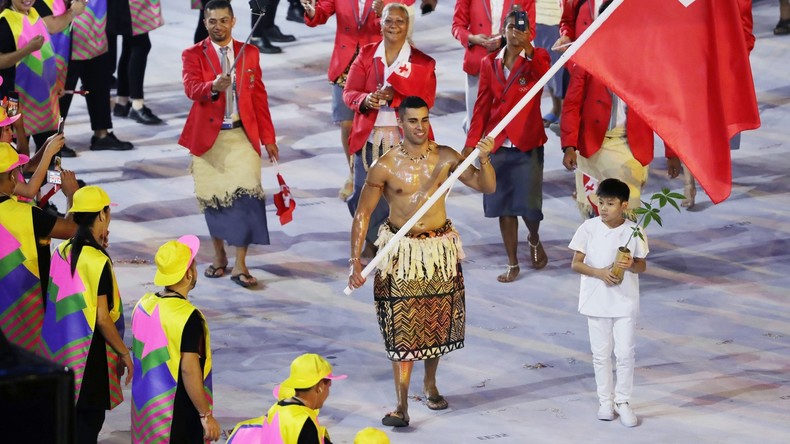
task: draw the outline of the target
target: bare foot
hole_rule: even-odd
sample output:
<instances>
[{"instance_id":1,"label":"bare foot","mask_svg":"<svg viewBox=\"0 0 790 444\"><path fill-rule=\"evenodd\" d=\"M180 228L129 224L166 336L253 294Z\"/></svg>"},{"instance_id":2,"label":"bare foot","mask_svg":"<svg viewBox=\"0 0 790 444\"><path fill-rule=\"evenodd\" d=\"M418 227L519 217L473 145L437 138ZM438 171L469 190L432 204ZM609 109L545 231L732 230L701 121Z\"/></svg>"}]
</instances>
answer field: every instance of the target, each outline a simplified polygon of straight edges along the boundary
<instances>
[{"instance_id":1,"label":"bare foot","mask_svg":"<svg viewBox=\"0 0 790 444\"><path fill-rule=\"evenodd\" d=\"M518 275L520 271L519 264L513 265L507 265L506 271L502 274L497 277L497 280L502 283L508 283L514 281Z\"/></svg>"}]
</instances>

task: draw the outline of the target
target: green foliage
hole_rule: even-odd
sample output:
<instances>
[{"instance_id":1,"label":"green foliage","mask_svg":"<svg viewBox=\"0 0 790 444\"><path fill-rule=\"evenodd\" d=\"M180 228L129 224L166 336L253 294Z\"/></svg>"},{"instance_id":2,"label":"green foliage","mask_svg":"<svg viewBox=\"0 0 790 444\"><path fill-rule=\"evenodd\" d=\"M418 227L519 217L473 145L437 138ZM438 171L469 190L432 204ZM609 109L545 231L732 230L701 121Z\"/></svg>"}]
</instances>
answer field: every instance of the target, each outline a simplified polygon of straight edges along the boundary
<instances>
[{"instance_id":1,"label":"green foliage","mask_svg":"<svg viewBox=\"0 0 790 444\"><path fill-rule=\"evenodd\" d=\"M642 201L643 206L639 208L634 209L633 212L638 219L635 226L632 229L632 233L624 246L626 249L632 238L637 237L644 240L644 236L640 228L645 228L654 220L659 226L663 226L663 221L659 214L661 209L668 204L675 208L680 213L680 208L677 200L685 199L685 196L679 193L672 192L667 188L663 188L660 193L656 193L652 195L649 202Z\"/></svg>"}]
</instances>

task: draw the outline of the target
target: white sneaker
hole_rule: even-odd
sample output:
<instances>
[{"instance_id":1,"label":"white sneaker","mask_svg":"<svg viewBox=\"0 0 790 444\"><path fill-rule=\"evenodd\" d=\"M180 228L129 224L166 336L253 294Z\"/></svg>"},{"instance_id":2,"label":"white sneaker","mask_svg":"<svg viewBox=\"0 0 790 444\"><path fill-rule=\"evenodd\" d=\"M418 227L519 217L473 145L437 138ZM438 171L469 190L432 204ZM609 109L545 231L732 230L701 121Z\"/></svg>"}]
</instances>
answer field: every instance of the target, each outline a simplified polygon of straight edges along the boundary
<instances>
[{"instance_id":1,"label":"white sneaker","mask_svg":"<svg viewBox=\"0 0 790 444\"><path fill-rule=\"evenodd\" d=\"M638 422L637 417L630 406L628 402L614 404L614 409L618 414L620 416L620 420L623 425L627 427L635 427Z\"/></svg>"},{"instance_id":2,"label":"white sneaker","mask_svg":"<svg viewBox=\"0 0 790 444\"><path fill-rule=\"evenodd\" d=\"M606 421L610 421L614 419L614 409L612 401L608 401L604 402L601 402L598 411L597 416L599 420Z\"/></svg>"}]
</instances>

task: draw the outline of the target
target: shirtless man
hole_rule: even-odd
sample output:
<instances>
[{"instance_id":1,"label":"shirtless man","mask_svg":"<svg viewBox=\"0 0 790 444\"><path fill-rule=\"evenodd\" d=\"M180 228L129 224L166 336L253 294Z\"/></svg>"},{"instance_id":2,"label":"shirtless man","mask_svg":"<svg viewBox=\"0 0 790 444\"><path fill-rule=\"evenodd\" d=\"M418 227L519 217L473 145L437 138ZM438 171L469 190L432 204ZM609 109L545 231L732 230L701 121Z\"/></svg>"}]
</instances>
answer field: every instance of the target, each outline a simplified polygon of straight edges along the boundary
<instances>
[{"instance_id":1,"label":"shirtless man","mask_svg":"<svg viewBox=\"0 0 790 444\"><path fill-rule=\"evenodd\" d=\"M408 391L414 361L425 360L424 392L431 410L445 409L448 405L436 386L436 373L441 356L464 346L465 300L460 260L463 256L459 235L447 218L444 200L439 200L381 262L375 276L374 296L378 320L389 358L392 362L397 401L397 408L382 419L384 426L402 427L409 426ZM376 245L381 249L463 160L461 154L449 147L438 145L428 138L430 127L428 105L419 97L412 96L404 99L398 109L398 123L404 138L401 144L390 149L370 167L352 225L349 287L358 288L364 284L360 259L371 214L382 194L389 205L390 217L381 227ZM486 138L478 142L481 170L471 166L459 178L464 184L484 193L493 193L496 186L495 173L489 158L494 139Z\"/></svg>"}]
</instances>

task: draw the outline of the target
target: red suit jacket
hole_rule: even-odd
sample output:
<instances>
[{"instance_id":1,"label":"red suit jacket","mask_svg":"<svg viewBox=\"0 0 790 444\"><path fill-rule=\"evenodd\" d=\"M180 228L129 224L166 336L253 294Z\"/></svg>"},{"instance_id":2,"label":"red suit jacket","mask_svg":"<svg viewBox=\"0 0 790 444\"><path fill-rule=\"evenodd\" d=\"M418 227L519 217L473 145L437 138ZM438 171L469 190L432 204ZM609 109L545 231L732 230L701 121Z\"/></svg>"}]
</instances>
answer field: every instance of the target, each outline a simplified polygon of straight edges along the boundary
<instances>
[{"instance_id":1,"label":"red suit jacket","mask_svg":"<svg viewBox=\"0 0 790 444\"><path fill-rule=\"evenodd\" d=\"M355 112L349 141L350 153L355 153L363 148L373 128L379 111L373 109L362 112L360 108L368 94L376 90L379 84L383 84L384 66L380 58L373 58L379 44L371 43L361 48L360 53L352 64L343 94L344 103ZM400 90L393 85L395 91L391 104L394 109L404 98L412 95L421 97L432 109L435 99L436 89L435 60L412 46L410 60L413 65L421 65L421 71L428 73L427 78L410 80Z\"/></svg>"},{"instance_id":2,"label":"red suit jacket","mask_svg":"<svg viewBox=\"0 0 790 444\"><path fill-rule=\"evenodd\" d=\"M561 147L575 146L583 157L588 158L598 151L602 145L610 122L612 106L612 99L610 91L602 82L592 76L579 66L573 70L563 105L561 119ZM654 158L654 142L653 131L641 117L628 106L626 116L626 137L634 158L646 167ZM670 147L665 146L666 157L677 157Z\"/></svg>"},{"instance_id":3,"label":"red suit jacket","mask_svg":"<svg viewBox=\"0 0 790 444\"><path fill-rule=\"evenodd\" d=\"M346 69L351 63L358 47L364 46L370 43L378 42L382 40L380 20L371 9L372 0L366 0L362 21L359 17L357 0L319 0L315 6L315 14L312 19L305 13L305 25L312 27L325 24L332 15L336 15L336 33L334 47L328 71L329 82L334 82Z\"/></svg>"},{"instance_id":4,"label":"red suit jacket","mask_svg":"<svg viewBox=\"0 0 790 444\"><path fill-rule=\"evenodd\" d=\"M189 149L191 154L199 156L207 152L213 145L220 131L224 116L225 92L212 95L211 88L212 83L221 70L219 58L209 38L208 38L183 51L182 56L183 67L182 76L185 93L193 103L178 143ZM275 143L275 132L269 110L267 94L262 79L258 49L252 45L247 45L235 68L239 114L244 130L254 149L260 156L262 144ZM238 55L243 43L233 39L234 53Z\"/></svg>"},{"instance_id":5,"label":"red suit jacket","mask_svg":"<svg viewBox=\"0 0 790 444\"><path fill-rule=\"evenodd\" d=\"M488 53L484 47L477 45L469 45L469 36L478 34L491 35L492 21L490 9L490 0L457 0L454 12L452 26L452 34L465 48L463 64L463 69L467 74L475 76L479 75L481 61ZM535 0L504 0L501 17L503 21L514 5L518 5L528 14L529 26L533 39L535 35L536 21Z\"/></svg>"},{"instance_id":6,"label":"red suit jacket","mask_svg":"<svg viewBox=\"0 0 790 444\"><path fill-rule=\"evenodd\" d=\"M488 134L530 89L550 68L550 56L544 48L535 48L532 61L522 57L518 57L508 78L504 78L503 60L497 58L497 53L490 54L482 60L478 95L474 108L472 119L465 146L474 147L484 134ZM495 139L494 153L507 137L520 150L525 152L545 144L547 138L542 121L540 107L541 91L526 105Z\"/></svg>"}]
</instances>

